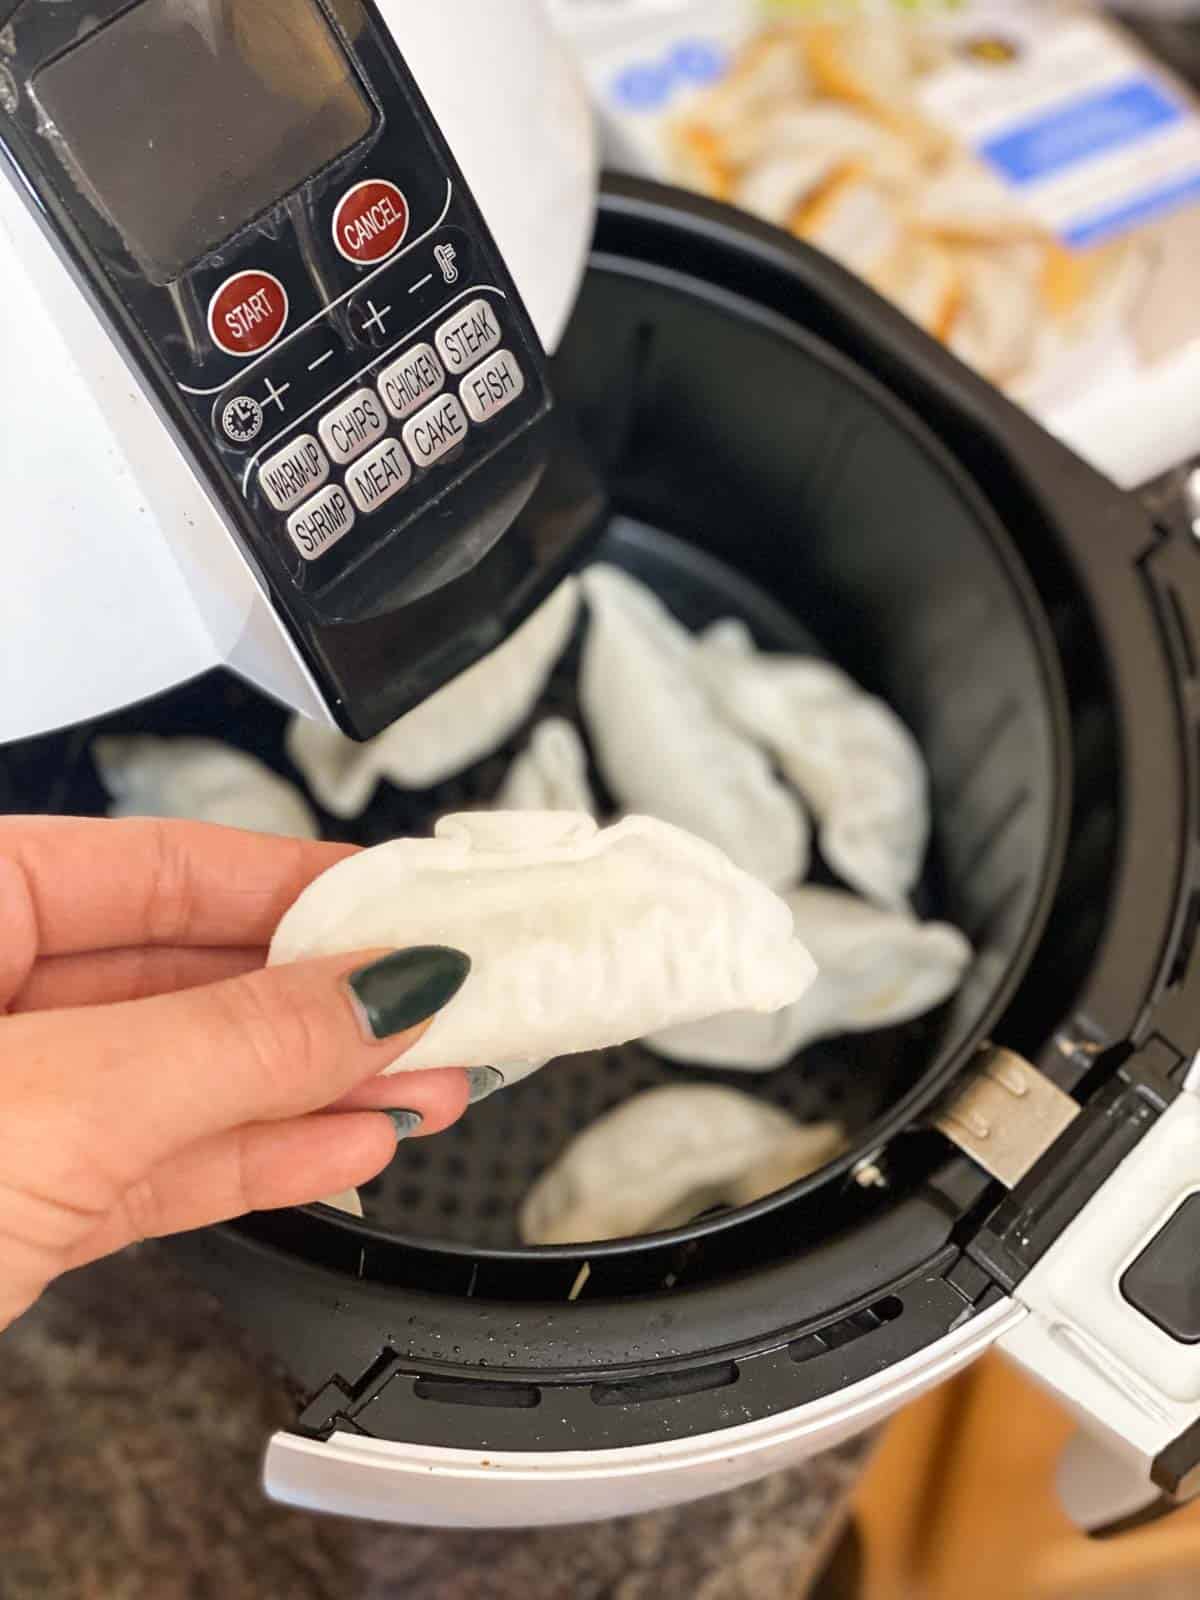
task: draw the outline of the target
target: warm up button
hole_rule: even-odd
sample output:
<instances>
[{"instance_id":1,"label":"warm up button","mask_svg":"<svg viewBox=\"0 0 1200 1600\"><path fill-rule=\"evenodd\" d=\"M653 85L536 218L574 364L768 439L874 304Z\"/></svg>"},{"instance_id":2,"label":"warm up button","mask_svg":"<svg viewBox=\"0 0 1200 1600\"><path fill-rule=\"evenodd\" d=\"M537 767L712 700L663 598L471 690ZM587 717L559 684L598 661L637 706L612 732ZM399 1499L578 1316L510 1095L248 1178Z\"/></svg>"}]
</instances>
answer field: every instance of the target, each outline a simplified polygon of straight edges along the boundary
<instances>
[{"instance_id":1,"label":"warm up button","mask_svg":"<svg viewBox=\"0 0 1200 1600\"><path fill-rule=\"evenodd\" d=\"M288 518L287 529L293 543L305 561L316 561L351 531L355 522L355 511L347 494L340 484L331 484L309 500Z\"/></svg>"}]
</instances>

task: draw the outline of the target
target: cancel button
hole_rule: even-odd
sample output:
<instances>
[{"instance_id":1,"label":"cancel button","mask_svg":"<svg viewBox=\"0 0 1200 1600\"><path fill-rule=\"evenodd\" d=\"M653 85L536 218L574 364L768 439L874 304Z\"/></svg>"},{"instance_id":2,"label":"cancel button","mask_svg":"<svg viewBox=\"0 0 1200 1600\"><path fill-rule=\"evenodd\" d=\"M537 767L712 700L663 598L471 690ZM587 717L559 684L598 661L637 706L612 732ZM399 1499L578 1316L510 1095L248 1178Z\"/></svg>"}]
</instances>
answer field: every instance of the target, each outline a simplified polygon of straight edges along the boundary
<instances>
[{"instance_id":1,"label":"cancel button","mask_svg":"<svg viewBox=\"0 0 1200 1600\"><path fill-rule=\"evenodd\" d=\"M419 412L403 429L404 445L418 466L424 468L432 465L464 442L468 432L468 421L462 406L454 395L447 394Z\"/></svg>"}]
</instances>

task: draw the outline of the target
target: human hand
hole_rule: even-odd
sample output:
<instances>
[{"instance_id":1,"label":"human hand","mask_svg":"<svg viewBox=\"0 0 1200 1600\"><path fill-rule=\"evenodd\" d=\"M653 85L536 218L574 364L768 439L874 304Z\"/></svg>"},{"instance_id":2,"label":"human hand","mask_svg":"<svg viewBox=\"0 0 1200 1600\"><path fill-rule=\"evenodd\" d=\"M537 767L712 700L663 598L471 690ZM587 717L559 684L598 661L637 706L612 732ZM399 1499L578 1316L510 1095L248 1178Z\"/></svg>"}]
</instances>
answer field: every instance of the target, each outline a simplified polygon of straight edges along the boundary
<instances>
[{"instance_id":1,"label":"human hand","mask_svg":"<svg viewBox=\"0 0 1200 1600\"><path fill-rule=\"evenodd\" d=\"M467 1075L457 1070L377 1077L461 985L470 964L455 952L367 952L264 969L266 946L283 912L314 878L351 852L350 847L271 837L194 823L3 817L0 828L0 1329L29 1307L54 1277L137 1240L192 1229L256 1210L306 1203L367 1181L393 1158L399 1129L382 1107L420 1113L420 1134L436 1133L460 1117L468 1101Z\"/></svg>"}]
</instances>

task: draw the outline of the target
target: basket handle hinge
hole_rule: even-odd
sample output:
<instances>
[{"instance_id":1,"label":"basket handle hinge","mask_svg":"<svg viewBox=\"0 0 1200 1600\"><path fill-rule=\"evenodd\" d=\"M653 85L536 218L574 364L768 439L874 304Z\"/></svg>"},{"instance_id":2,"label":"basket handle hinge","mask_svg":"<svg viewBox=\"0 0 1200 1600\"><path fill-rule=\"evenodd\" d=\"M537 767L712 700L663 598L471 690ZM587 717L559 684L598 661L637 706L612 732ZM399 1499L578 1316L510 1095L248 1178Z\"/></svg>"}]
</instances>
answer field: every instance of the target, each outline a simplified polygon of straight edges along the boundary
<instances>
[{"instance_id":1,"label":"basket handle hinge","mask_svg":"<svg viewBox=\"0 0 1200 1600\"><path fill-rule=\"evenodd\" d=\"M988 1044L974 1073L945 1100L933 1119L935 1126L983 1169L1011 1189L1018 1185L1079 1115L1081 1106L1024 1058L1004 1048Z\"/></svg>"},{"instance_id":2,"label":"basket handle hinge","mask_svg":"<svg viewBox=\"0 0 1200 1600\"><path fill-rule=\"evenodd\" d=\"M1021 1058L992 1049L976 1075L942 1107L936 1125L988 1171L1015 1188L988 1222L991 1243L1006 1242L1009 1266L1018 1261L1020 1246L1053 1208L1053 1196L1073 1186L1088 1193L1008 1287L1028 1315L1001 1340L1001 1347L1062 1400L1087 1428L1107 1437L1145 1482L1148 1499L1157 1491L1180 1502L1200 1491L1200 1058L1192 1064L1180 1092L1167 1102L1145 1081L1116 1083L1082 1107ZM1039 1191L1043 1210L1030 1197Z\"/></svg>"}]
</instances>

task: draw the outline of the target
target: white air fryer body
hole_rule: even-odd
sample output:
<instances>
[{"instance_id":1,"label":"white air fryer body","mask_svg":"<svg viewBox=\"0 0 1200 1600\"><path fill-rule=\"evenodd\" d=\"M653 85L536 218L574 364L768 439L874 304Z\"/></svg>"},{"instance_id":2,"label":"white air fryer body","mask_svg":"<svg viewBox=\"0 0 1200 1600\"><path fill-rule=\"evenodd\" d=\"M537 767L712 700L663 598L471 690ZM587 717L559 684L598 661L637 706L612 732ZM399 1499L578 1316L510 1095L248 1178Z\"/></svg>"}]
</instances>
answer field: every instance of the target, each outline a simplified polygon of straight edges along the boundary
<instances>
[{"instance_id":1,"label":"white air fryer body","mask_svg":"<svg viewBox=\"0 0 1200 1600\"><path fill-rule=\"evenodd\" d=\"M211 496L42 228L7 168L0 168L0 480L5 492L6 580L0 592L0 744L96 717L225 664L291 707L327 720L326 702ZM1194 1068L1184 1088L1012 1291L957 1300L939 1335L832 1383L824 1394L722 1429L610 1447L564 1448L500 1449L486 1446L497 1425L480 1406L477 1449L431 1442L397 1442L345 1427L276 1434L268 1449L265 1482L271 1496L305 1508L414 1524L489 1527L578 1521L643 1511L725 1490L815 1454L870 1426L999 1342L1099 1430L1115 1436L1147 1485L1200 1415L1200 1343L1172 1336L1122 1286L1200 1187L1200 1074ZM444 0L433 6L378 0L379 8L462 168L547 348L556 345L574 301L592 235L596 157L585 95L537 0ZM753 232L745 249L757 273L766 273L779 247ZM349 1323L351 1294L340 1285L324 1304L332 1323ZM770 1323L752 1355L789 1354ZM353 1397L331 1378L334 1412ZM696 232L715 232L714 214L703 212ZM590 1382L582 1364L562 1389ZM279 1301L253 1285L279 1322ZM7 85L0 56L0 107ZM777 1305L781 1326L794 1307Z\"/></svg>"},{"instance_id":2,"label":"white air fryer body","mask_svg":"<svg viewBox=\"0 0 1200 1600\"><path fill-rule=\"evenodd\" d=\"M1200 1067L1194 1066L1184 1090L1144 1141L1130 1154L1011 1297L1000 1298L921 1350L818 1400L741 1426L632 1448L544 1452L477 1451L395 1443L340 1432L323 1442L280 1431L270 1442L263 1476L270 1496L296 1506L377 1520L454 1527L525 1526L579 1522L643 1512L734 1489L769 1472L794 1466L870 1428L996 1346L1013 1358L1072 1411L1136 1498L1155 1500L1154 1463L1200 1414L1200 1346L1183 1344L1152 1324L1122 1293L1122 1276L1200 1186Z\"/></svg>"},{"instance_id":3,"label":"white air fryer body","mask_svg":"<svg viewBox=\"0 0 1200 1600\"><path fill-rule=\"evenodd\" d=\"M4 484L7 572L0 603L0 743L63 726L150 696L222 663L295 708L325 720L325 705L292 641L201 482L33 215L7 168L0 165L0 483ZM435 7L383 0L380 7L503 252L544 344L553 349L568 316L583 268L593 220L597 162L586 95L536 0L445 0Z\"/></svg>"}]
</instances>

